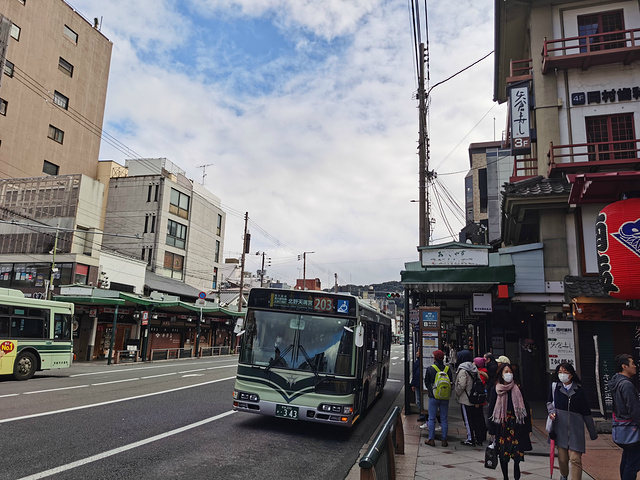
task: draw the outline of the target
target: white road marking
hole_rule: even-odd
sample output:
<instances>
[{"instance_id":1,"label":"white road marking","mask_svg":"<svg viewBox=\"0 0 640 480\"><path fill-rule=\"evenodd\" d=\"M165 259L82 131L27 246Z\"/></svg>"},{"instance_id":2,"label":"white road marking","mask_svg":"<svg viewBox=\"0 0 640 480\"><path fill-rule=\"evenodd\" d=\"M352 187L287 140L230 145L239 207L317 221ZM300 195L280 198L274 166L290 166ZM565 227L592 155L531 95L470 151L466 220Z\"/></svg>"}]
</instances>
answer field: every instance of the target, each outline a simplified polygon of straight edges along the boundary
<instances>
[{"instance_id":1,"label":"white road marking","mask_svg":"<svg viewBox=\"0 0 640 480\"><path fill-rule=\"evenodd\" d=\"M88 387L90 385L80 385L78 386L64 387L53 389L41 390L39 391L23 392L24 395L43 393L66 390L75 389Z\"/></svg>"},{"instance_id":2,"label":"white road marking","mask_svg":"<svg viewBox=\"0 0 640 480\"><path fill-rule=\"evenodd\" d=\"M138 366L122 367L111 370L105 370L94 372L82 373L69 375L69 378L87 376L103 374L108 374L128 372L135 370L166 368L173 366L175 366L175 363L169 363L161 365L146 366L140 367ZM220 367L214 367L219 368L235 367L237 366L237 362L229 365L224 365ZM202 363L215 363L215 361L208 361Z\"/></svg>"},{"instance_id":3,"label":"white road marking","mask_svg":"<svg viewBox=\"0 0 640 480\"><path fill-rule=\"evenodd\" d=\"M94 455L68 464L57 467L22 478L21 480L34 480L43 478L70 470L120 453L172 436L223 418L237 412L233 411L229 411L210 418L182 427L142 440Z\"/></svg>"},{"instance_id":4,"label":"white road marking","mask_svg":"<svg viewBox=\"0 0 640 480\"><path fill-rule=\"evenodd\" d=\"M19 394L9 394L5 395L0 395L0 398L15 396L19 396Z\"/></svg>"},{"instance_id":5,"label":"white road marking","mask_svg":"<svg viewBox=\"0 0 640 480\"><path fill-rule=\"evenodd\" d=\"M168 373L155 375L149 376L141 377L141 379L146 379L162 377L167 376L176 375L175 371L171 373Z\"/></svg>"},{"instance_id":6,"label":"white road marking","mask_svg":"<svg viewBox=\"0 0 640 480\"><path fill-rule=\"evenodd\" d=\"M401 380L393 379L389 379L386 381L390 382L394 382L398 383L402 382Z\"/></svg>"},{"instance_id":7,"label":"white road marking","mask_svg":"<svg viewBox=\"0 0 640 480\"><path fill-rule=\"evenodd\" d=\"M203 374L199 374L195 373L196 374L186 374L182 376L183 378L188 377L196 377L203 376Z\"/></svg>"},{"instance_id":8,"label":"white road marking","mask_svg":"<svg viewBox=\"0 0 640 480\"><path fill-rule=\"evenodd\" d=\"M178 374L182 374L194 372L204 371L207 369L205 368L200 368L202 369L189 370L185 371L177 372Z\"/></svg>"},{"instance_id":9,"label":"white road marking","mask_svg":"<svg viewBox=\"0 0 640 480\"><path fill-rule=\"evenodd\" d=\"M124 379L115 381L106 382L96 383L91 384L91 386L99 386L112 384L119 383L127 382L131 381L140 380L140 378L132 378L128 379Z\"/></svg>"},{"instance_id":10,"label":"white road marking","mask_svg":"<svg viewBox=\"0 0 640 480\"><path fill-rule=\"evenodd\" d=\"M86 405L71 407L63 409L16 417L4 419L0 419L0 424L50 415L74 411L122 402L132 400L138 399L174 392L197 387L234 379L237 377L233 376L215 380L209 381L197 384L180 387L162 391L139 395L131 397L123 398Z\"/></svg>"}]
</instances>

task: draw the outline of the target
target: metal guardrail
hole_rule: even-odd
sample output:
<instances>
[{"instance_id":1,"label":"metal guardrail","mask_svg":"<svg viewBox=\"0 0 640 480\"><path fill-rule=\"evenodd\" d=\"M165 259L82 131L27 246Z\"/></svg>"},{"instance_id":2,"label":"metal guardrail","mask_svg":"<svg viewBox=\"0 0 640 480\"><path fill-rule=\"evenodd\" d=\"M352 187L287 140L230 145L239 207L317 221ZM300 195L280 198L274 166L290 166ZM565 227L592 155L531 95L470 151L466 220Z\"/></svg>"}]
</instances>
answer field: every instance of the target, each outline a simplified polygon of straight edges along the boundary
<instances>
[{"instance_id":1,"label":"metal guardrail","mask_svg":"<svg viewBox=\"0 0 640 480\"><path fill-rule=\"evenodd\" d=\"M214 347L200 347L199 357L216 356L223 355L227 355L231 353L231 346L218 346Z\"/></svg>"},{"instance_id":2,"label":"metal guardrail","mask_svg":"<svg viewBox=\"0 0 640 480\"><path fill-rule=\"evenodd\" d=\"M404 434L400 407L396 406L389 415L368 450L363 456L359 462L361 480L395 480L396 476L395 454L404 454Z\"/></svg>"}]
</instances>

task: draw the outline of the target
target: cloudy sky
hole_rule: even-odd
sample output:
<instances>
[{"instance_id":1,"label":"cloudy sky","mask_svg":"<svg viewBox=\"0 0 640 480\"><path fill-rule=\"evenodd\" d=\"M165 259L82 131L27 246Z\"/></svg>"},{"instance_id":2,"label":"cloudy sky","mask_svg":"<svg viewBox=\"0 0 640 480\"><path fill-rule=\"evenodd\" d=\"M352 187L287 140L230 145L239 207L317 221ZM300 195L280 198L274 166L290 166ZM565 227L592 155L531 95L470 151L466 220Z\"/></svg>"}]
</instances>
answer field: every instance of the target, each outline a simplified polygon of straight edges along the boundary
<instances>
[{"instance_id":1,"label":"cloudy sky","mask_svg":"<svg viewBox=\"0 0 640 480\"><path fill-rule=\"evenodd\" d=\"M110 141L103 141L100 157L124 164L126 157L166 157L187 172L188 177L202 183L203 165L214 164L206 169L205 186L221 199L227 218L224 257L238 257L242 249L243 212L249 212L252 241L247 270L259 269L263 250L272 260L267 275L292 284L303 275L298 255L308 251L305 277L320 278L323 288L333 285L335 273L339 283L368 284L399 279L405 262L418 260L418 189L416 71L410 0L109 0L68 0L86 19L100 18L102 33L114 43L104 125ZM469 168L468 144L500 138L505 123L504 108L492 102L493 56L432 90L430 97L430 169L436 169L441 192L449 190L463 209L464 177ZM493 51L493 10L491 0L439 1L428 4L429 72L431 87ZM432 244L453 240L432 196L435 223ZM444 207L447 219L456 235L463 226L461 216ZM421 40L426 41L424 23Z\"/></svg>"}]
</instances>

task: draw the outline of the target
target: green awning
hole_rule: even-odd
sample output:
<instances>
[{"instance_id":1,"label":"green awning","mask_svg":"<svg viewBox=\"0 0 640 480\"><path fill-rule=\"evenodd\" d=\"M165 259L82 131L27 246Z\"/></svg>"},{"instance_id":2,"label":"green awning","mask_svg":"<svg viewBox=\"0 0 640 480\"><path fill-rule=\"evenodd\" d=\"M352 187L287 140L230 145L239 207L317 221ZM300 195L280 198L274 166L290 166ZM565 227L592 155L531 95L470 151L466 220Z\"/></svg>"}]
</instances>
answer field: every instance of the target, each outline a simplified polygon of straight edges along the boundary
<instances>
[{"instance_id":1,"label":"green awning","mask_svg":"<svg viewBox=\"0 0 640 480\"><path fill-rule=\"evenodd\" d=\"M125 300L119 298L105 297L83 296L54 295L53 299L57 301L69 302L78 305L117 305L121 306L125 305Z\"/></svg>"},{"instance_id":2,"label":"green awning","mask_svg":"<svg viewBox=\"0 0 640 480\"><path fill-rule=\"evenodd\" d=\"M401 282L405 287L416 286L425 286L429 291L448 292L471 292L486 291L498 284L515 284L515 265L506 265L508 266L439 268L427 268L420 270L411 270L401 271Z\"/></svg>"}]
</instances>

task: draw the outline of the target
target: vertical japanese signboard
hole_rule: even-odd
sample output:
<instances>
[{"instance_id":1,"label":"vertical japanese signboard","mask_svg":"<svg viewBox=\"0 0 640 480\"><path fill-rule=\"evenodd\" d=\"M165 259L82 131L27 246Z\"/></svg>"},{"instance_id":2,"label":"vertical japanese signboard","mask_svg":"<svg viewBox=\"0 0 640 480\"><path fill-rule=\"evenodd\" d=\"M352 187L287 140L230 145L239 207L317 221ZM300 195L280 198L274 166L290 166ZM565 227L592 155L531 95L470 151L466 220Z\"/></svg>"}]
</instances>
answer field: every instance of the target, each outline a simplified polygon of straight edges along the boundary
<instances>
[{"instance_id":1,"label":"vertical japanese signboard","mask_svg":"<svg viewBox=\"0 0 640 480\"><path fill-rule=\"evenodd\" d=\"M561 363L566 362L575 366L575 345L573 325L573 321L549 320L547 323L548 362L549 369L554 370Z\"/></svg>"},{"instance_id":2,"label":"vertical japanese signboard","mask_svg":"<svg viewBox=\"0 0 640 480\"><path fill-rule=\"evenodd\" d=\"M512 155L516 155L531 154L530 111L529 87L528 83L513 85L509 90L510 135Z\"/></svg>"},{"instance_id":3,"label":"vertical japanese signboard","mask_svg":"<svg viewBox=\"0 0 640 480\"><path fill-rule=\"evenodd\" d=\"M424 379L427 368L434 363L433 353L440 348L440 307L421 307L419 310L419 323L421 363L421 377L420 381L422 394L421 399L421 408L423 412L427 410L428 404L428 394L424 389Z\"/></svg>"}]
</instances>

